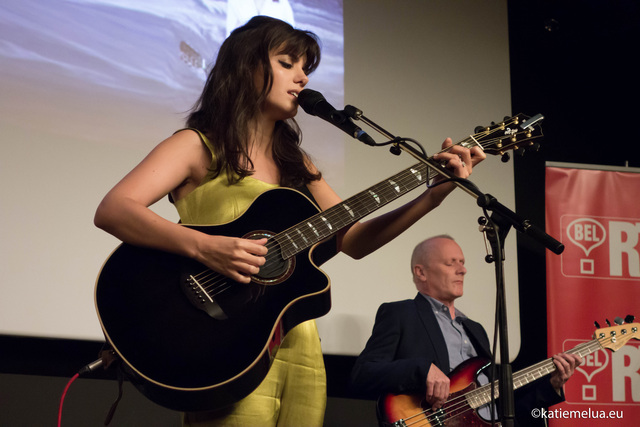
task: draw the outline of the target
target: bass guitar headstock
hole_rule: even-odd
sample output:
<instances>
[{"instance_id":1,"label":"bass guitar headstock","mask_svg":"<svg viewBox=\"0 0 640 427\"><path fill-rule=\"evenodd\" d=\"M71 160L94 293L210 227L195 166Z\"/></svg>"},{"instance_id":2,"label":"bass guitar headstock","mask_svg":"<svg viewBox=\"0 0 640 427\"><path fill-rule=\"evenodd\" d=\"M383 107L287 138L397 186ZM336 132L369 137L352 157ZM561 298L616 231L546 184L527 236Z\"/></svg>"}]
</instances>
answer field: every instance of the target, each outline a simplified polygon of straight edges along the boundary
<instances>
[{"instance_id":1,"label":"bass guitar headstock","mask_svg":"<svg viewBox=\"0 0 640 427\"><path fill-rule=\"evenodd\" d=\"M596 321L595 325L599 328L594 333L593 338L599 341L600 345L613 351L616 351L625 345L630 339L640 339L640 330L639 332L640 323L633 323L634 317L629 315L624 320L616 317L615 326L611 326L610 322L607 320L608 327L604 328L600 328Z\"/></svg>"}]
</instances>

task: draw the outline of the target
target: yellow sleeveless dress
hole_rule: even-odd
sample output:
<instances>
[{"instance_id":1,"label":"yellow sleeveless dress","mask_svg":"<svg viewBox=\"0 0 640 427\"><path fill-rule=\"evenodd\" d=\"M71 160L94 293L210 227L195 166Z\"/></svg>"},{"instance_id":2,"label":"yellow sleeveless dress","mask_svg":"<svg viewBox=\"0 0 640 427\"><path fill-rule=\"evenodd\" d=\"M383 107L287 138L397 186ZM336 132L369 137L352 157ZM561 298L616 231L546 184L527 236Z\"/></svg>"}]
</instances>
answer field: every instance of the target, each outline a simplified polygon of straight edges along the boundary
<instances>
[{"instance_id":1,"label":"yellow sleeveless dress","mask_svg":"<svg viewBox=\"0 0 640 427\"><path fill-rule=\"evenodd\" d=\"M183 418L183 425L188 427L205 426L233 426L237 427L256 426L292 427L303 426L322 426L326 404L326 377L319 337L315 321L310 320L295 327L287 334L278 352L266 377L256 390L244 399L227 408L210 412L184 413ZM183 224L217 224L228 223L244 212L258 195L278 186L247 177L232 185L228 183L227 174L223 173L213 179L208 175L198 187L182 199L174 202ZM205 136L198 132L202 141L214 155L210 141Z\"/></svg>"}]
</instances>

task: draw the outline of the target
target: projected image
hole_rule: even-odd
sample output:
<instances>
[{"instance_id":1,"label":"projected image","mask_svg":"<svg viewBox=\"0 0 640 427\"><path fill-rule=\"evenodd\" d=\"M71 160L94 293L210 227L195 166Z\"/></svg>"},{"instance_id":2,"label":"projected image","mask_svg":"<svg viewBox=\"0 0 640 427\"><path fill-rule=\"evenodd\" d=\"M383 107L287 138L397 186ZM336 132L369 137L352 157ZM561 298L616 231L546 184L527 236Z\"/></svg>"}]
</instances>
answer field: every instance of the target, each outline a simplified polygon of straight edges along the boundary
<instances>
[{"instance_id":1,"label":"projected image","mask_svg":"<svg viewBox=\"0 0 640 427\"><path fill-rule=\"evenodd\" d=\"M53 107L46 113L60 116L65 112L82 115L77 120L104 122L104 113L108 112L112 121L117 121L118 115L128 110L117 104L133 102L136 107L152 106L153 110L183 113L193 105L200 93L208 71L221 43L230 31L258 13L280 18L300 28L313 31L321 38L323 45L323 59L320 69L313 75L310 85L337 105L342 105L343 91L342 4L315 1L193 0L156 1L92 0L62 0L46 2L35 0L9 0L0 5L0 59L3 65L1 75L4 86L24 89L10 103L19 102L27 111L37 103L36 109L45 109L44 103ZM13 116L7 107L2 120L23 121L25 117ZM100 111L91 104L102 103ZM107 103L116 103L112 109L105 107ZM33 126L31 114L28 125Z\"/></svg>"},{"instance_id":2,"label":"projected image","mask_svg":"<svg viewBox=\"0 0 640 427\"><path fill-rule=\"evenodd\" d=\"M288 0L265 1L261 0L227 0L226 27L226 36L230 35L231 31L249 20L252 16L259 15L265 15L277 18L286 22L295 27L295 21L292 7Z\"/></svg>"}]
</instances>

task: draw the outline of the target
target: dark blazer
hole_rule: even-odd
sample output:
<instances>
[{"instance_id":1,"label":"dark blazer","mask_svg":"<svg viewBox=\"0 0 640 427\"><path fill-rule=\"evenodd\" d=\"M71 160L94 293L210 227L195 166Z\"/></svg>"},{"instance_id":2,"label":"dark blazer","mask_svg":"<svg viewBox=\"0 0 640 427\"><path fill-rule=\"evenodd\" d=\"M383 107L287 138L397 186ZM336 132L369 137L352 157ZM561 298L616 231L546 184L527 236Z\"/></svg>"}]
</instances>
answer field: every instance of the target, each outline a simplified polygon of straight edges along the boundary
<instances>
[{"instance_id":1,"label":"dark blazer","mask_svg":"<svg viewBox=\"0 0 640 427\"><path fill-rule=\"evenodd\" d=\"M402 394L424 393L426 389L426 377L431 363L437 366L445 373L450 373L449 359L445 341L430 304L422 295L418 294L415 299L381 304L378 310L372 333L365 348L356 361L351 376L351 384L354 391L361 398L375 398L385 393ZM516 417L522 425L534 425L535 421L530 414L532 408L545 408L564 400L564 396L558 396L546 377L518 390L514 395L516 402ZM485 329L478 323L466 318L463 325L479 357L490 358L490 345Z\"/></svg>"}]
</instances>

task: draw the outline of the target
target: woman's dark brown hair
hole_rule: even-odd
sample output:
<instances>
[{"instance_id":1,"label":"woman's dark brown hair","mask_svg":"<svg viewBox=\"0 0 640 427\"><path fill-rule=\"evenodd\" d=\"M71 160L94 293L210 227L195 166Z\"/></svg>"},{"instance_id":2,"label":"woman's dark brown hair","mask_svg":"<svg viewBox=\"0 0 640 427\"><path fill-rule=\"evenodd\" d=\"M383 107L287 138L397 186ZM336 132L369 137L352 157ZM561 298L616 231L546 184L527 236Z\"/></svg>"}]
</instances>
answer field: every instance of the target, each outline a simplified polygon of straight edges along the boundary
<instances>
[{"instance_id":1,"label":"woman's dark brown hair","mask_svg":"<svg viewBox=\"0 0 640 427\"><path fill-rule=\"evenodd\" d=\"M304 72L308 75L316 69L320 60L320 49L317 36L310 32L295 29L287 23L274 18L259 16L233 31L220 48L216 62L208 77L203 92L187 120L187 126L198 129L208 137L214 146L214 162L211 167L214 176L224 172L232 183L251 174L252 165L249 160L247 143L249 132L248 126L257 115L272 86L273 76L270 61L270 53L285 54L295 59L305 57ZM305 154L301 147L301 133L294 119L276 122L273 138L273 157L280 171L282 186L298 187L318 178L322 175L310 173L304 162ZM255 74L262 69L263 74L263 87L256 87Z\"/></svg>"}]
</instances>

